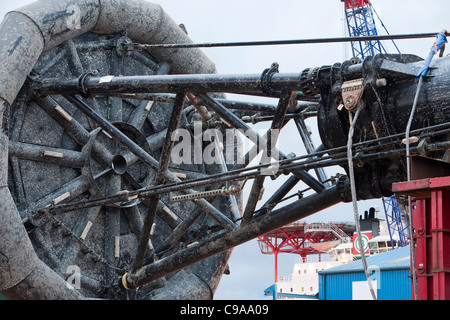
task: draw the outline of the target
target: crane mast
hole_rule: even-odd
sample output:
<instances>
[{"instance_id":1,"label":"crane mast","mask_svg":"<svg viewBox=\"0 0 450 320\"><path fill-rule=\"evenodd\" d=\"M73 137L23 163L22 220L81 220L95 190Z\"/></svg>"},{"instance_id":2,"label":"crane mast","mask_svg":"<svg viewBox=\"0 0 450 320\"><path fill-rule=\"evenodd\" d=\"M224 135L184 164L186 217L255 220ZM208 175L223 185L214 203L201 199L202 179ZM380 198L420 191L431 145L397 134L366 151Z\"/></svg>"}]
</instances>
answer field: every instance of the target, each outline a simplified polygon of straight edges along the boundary
<instances>
[{"instance_id":1,"label":"crane mast","mask_svg":"<svg viewBox=\"0 0 450 320\"><path fill-rule=\"evenodd\" d=\"M378 35L374 14L376 14L373 9L371 2L368 0L341 0L345 6L345 13L348 31L350 37L374 36ZM381 53L387 53L381 42L382 41L356 41L351 43L352 51L354 57L364 60L368 56L374 56Z\"/></svg>"}]
</instances>

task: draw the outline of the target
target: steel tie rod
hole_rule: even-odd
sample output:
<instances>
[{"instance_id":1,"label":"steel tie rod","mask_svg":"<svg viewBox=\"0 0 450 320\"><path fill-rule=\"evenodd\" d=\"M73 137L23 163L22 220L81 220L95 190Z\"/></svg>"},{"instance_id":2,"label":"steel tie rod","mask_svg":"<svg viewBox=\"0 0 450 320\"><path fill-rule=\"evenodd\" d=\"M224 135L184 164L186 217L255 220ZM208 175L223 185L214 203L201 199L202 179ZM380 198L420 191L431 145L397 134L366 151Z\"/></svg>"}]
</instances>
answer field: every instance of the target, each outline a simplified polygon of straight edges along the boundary
<instances>
[{"instance_id":1,"label":"steel tie rod","mask_svg":"<svg viewBox=\"0 0 450 320\"><path fill-rule=\"evenodd\" d=\"M311 138L307 131L307 128L305 122L303 118L296 118L298 119L294 119L294 121L301 137L303 141L305 148L308 154L314 153L316 149L315 148ZM317 168L319 169L315 169L316 174L320 181L326 181L327 177L323 168Z\"/></svg>"},{"instance_id":2,"label":"steel tie rod","mask_svg":"<svg viewBox=\"0 0 450 320\"><path fill-rule=\"evenodd\" d=\"M154 170L158 172L159 162L114 126L76 96L64 96L68 101L72 103L87 116L95 122L114 138L120 142L140 159ZM213 218L227 230L234 230L237 226L237 225L207 201L204 199L197 199L194 203L198 205L202 210ZM168 170L162 172L163 177L168 181L174 183L178 183L182 181ZM182 191L188 194L193 194L195 190L190 189Z\"/></svg>"}]
</instances>

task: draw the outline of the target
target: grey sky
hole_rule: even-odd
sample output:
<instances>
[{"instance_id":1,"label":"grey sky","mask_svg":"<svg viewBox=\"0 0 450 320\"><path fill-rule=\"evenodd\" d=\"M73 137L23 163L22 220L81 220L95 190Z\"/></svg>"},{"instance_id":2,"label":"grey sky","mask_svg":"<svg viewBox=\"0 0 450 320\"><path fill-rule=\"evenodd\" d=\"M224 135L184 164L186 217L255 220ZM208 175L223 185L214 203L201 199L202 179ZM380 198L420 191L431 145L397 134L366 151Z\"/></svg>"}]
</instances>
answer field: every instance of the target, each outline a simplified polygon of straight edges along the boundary
<instances>
[{"instance_id":1,"label":"grey sky","mask_svg":"<svg viewBox=\"0 0 450 320\"><path fill-rule=\"evenodd\" d=\"M185 24L190 36L195 42L249 41L337 37L345 36L345 24L343 13L343 5L340 0L311 1L297 0L183 0L156 0L176 22ZM204 49L205 53L215 62L219 73L250 73L259 74L274 61L279 63L281 72L299 72L306 68L332 64L350 58L350 49L341 44L325 44L323 45L303 45ZM273 283L273 256L265 256L260 253L255 240L236 248L230 260L231 275L224 276L216 294L216 299L263 299L263 290ZM449 0L373 0L372 3L391 34L422 33L437 32L444 28L450 28L448 16L450 5ZM321 221L353 221L352 204L341 204L312 216L308 220ZM287 126L282 133L280 147L285 153L293 152L299 155L305 153L295 127ZM402 53L416 54L422 57L426 56L433 42L433 38L419 40L404 40L396 42ZM294 260L299 256L283 254L279 256L279 274L290 275ZM11 10L32 2L28 0L5 1L0 0L0 16ZM375 204L382 205L380 200L359 203L360 212ZM264 201L278 184L268 180ZM307 124L316 132L315 119L310 119ZM327 169L329 176L339 170ZM316 146L320 143L314 133ZM382 34L382 26L378 23L378 29ZM392 53L394 48L387 44ZM239 97L244 100L250 97Z\"/></svg>"}]
</instances>

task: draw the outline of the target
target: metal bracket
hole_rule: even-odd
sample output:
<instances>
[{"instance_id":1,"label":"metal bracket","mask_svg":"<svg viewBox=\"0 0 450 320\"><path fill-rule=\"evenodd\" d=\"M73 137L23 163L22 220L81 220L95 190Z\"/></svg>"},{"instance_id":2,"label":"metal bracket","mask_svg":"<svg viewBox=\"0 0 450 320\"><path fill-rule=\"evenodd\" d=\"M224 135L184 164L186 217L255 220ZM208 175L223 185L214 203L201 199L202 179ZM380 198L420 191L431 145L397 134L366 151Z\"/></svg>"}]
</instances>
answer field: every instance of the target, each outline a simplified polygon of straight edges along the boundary
<instances>
[{"instance_id":1,"label":"metal bracket","mask_svg":"<svg viewBox=\"0 0 450 320\"><path fill-rule=\"evenodd\" d=\"M354 111L357 107L362 96L364 89L364 79L357 79L355 80L347 81L342 84L341 88L342 92L342 96L345 108L350 111Z\"/></svg>"},{"instance_id":2,"label":"metal bracket","mask_svg":"<svg viewBox=\"0 0 450 320\"><path fill-rule=\"evenodd\" d=\"M277 62L273 62L275 63L272 63L271 67L264 70L261 76L261 87L263 92L268 95L272 95L273 91L271 85L271 80L274 74L279 72L279 65Z\"/></svg>"},{"instance_id":3,"label":"metal bracket","mask_svg":"<svg viewBox=\"0 0 450 320\"><path fill-rule=\"evenodd\" d=\"M98 76L99 74L100 73L96 70L94 70L91 72L84 73L79 77L78 82L78 89L83 98L88 98L89 96L89 92L87 87L86 86L86 82L90 76Z\"/></svg>"}]
</instances>

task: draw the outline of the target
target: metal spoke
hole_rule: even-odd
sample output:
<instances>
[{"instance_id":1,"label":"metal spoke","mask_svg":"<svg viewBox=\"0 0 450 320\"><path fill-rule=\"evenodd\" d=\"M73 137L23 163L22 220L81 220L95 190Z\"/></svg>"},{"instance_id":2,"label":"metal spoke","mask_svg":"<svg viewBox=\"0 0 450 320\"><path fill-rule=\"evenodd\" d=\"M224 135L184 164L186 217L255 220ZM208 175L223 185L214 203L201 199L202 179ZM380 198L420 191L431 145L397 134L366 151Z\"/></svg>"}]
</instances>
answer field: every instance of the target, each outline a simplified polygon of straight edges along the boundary
<instances>
[{"instance_id":1,"label":"metal spoke","mask_svg":"<svg viewBox=\"0 0 450 320\"><path fill-rule=\"evenodd\" d=\"M131 231L138 239L143 229L143 222L139 208L135 204L135 206L123 208L122 211L123 209L124 214L127 219Z\"/></svg>"},{"instance_id":2,"label":"metal spoke","mask_svg":"<svg viewBox=\"0 0 450 320\"><path fill-rule=\"evenodd\" d=\"M154 101L148 100L144 100L132 113L128 122L130 124L138 129L142 128L143 125L153 105ZM170 67L167 63L163 63L159 65L159 69L158 67L153 65L154 64L150 59L150 61L141 54L137 53L134 53L133 58L144 63L146 65L150 64L151 61L153 70L157 69L156 74L158 75L162 75L166 74L170 71ZM175 96L172 102L175 102L176 97Z\"/></svg>"},{"instance_id":3,"label":"metal spoke","mask_svg":"<svg viewBox=\"0 0 450 320\"><path fill-rule=\"evenodd\" d=\"M70 150L42 146L14 141L9 141L9 155L21 159L36 161L55 164L66 167L77 168L82 168L85 164L86 155L84 153Z\"/></svg>"},{"instance_id":4,"label":"metal spoke","mask_svg":"<svg viewBox=\"0 0 450 320\"><path fill-rule=\"evenodd\" d=\"M51 97L37 97L36 101L41 108L61 125L64 129L67 134L77 143L82 146L88 143L90 137L88 131L77 121L55 100Z\"/></svg>"},{"instance_id":5,"label":"metal spoke","mask_svg":"<svg viewBox=\"0 0 450 320\"><path fill-rule=\"evenodd\" d=\"M106 219L105 226L104 238L105 244L105 257L104 257L109 265L116 266L120 255L120 208L112 207L106 207L105 210L105 215ZM115 274L114 270L107 269L106 280L111 281Z\"/></svg>"},{"instance_id":6,"label":"metal spoke","mask_svg":"<svg viewBox=\"0 0 450 320\"><path fill-rule=\"evenodd\" d=\"M87 210L87 212L81 215L73 229L73 233L74 237L70 239L70 240L62 254L56 271L61 273L65 272L66 269L76 257L79 253L81 246L81 242L85 241L85 240L93 226L100 211L101 207L95 207Z\"/></svg>"},{"instance_id":7,"label":"metal spoke","mask_svg":"<svg viewBox=\"0 0 450 320\"><path fill-rule=\"evenodd\" d=\"M91 137L88 131L65 110L51 97L45 97L43 98L37 98L36 100L40 106L45 111L62 126L67 134L77 143L81 146L85 146L89 141ZM93 146L93 151L95 158L99 160L101 163L109 165L113 156L107 148L100 144L95 140Z\"/></svg>"},{"instance_id":8,"label":"metal spoke","mask_svg":"<svg viewBox=\"0 0 450 320\"><path fill-rule=\"evenodd\" d=\"M77 197L83 193L89 190L91 183L87 177L83 176L80 176L70 181L51 193L34 202L29 204L27 210L32 212L34 210L41 209L53 205L57 205L61 203L69 201ZM25 220L27 220L28 216Z\"/></svg>"},{"instance_id":9,"label":"metal spoke","mask_svg":"<svg viewBox=\"0 0 450 320\"><path fill-rule=\"evenodd\" d=\"M75 76L79 76L84 73L84 69L82 63L78 54L77 49L73 41L69 39L66 43L66 48L68 55L68 61L70 68L72 72Z\"/></svg>"},{"instance_id":10,"label":"metal spoke","mask_svg":"<svg viewBox=\"0 0 450 320\"><path fill-rule=\"evenodd\" d=\"M65 98L73 103L89 117L99 124L103 129L116 139L137 156L142 161L156 171L158 171L159 162L111 124L82 101L76 97L68 96ZM212 217L227 229L232 230L236 227L235 223L204 199L196 199L195 204L201 207L206 213ZM168 170L161 173L167 181L173 183L178 183L182 181ZM194 194L194 190L182 190L186 194Z\"/></svg>"},{"instance_id":11,"label":"metal spoke","mask_svg":"<svg viewBox=\"0 0 450 320\"><path fill-rule=\"evenodd\" d=\"M144 123L147 118L148 114L150 111L154 102L152 101L145 101L145 100L141 102L141 103L133 112L130 117L128 121L129 124L138 129L141 129Z\"/></svg>"},{"instance_id":12,"label":"metal spoke","mask_svg":"<svg viewBox=\"0 0 450 320\"><path fill-rule=\"evenodd\" d=\"M63 48L44 66L41 70L40 68L39 73L42 77L43 76L48 73L51 69L65 57L67 52L65 48Z\"/></svg>"}]
</instances>

